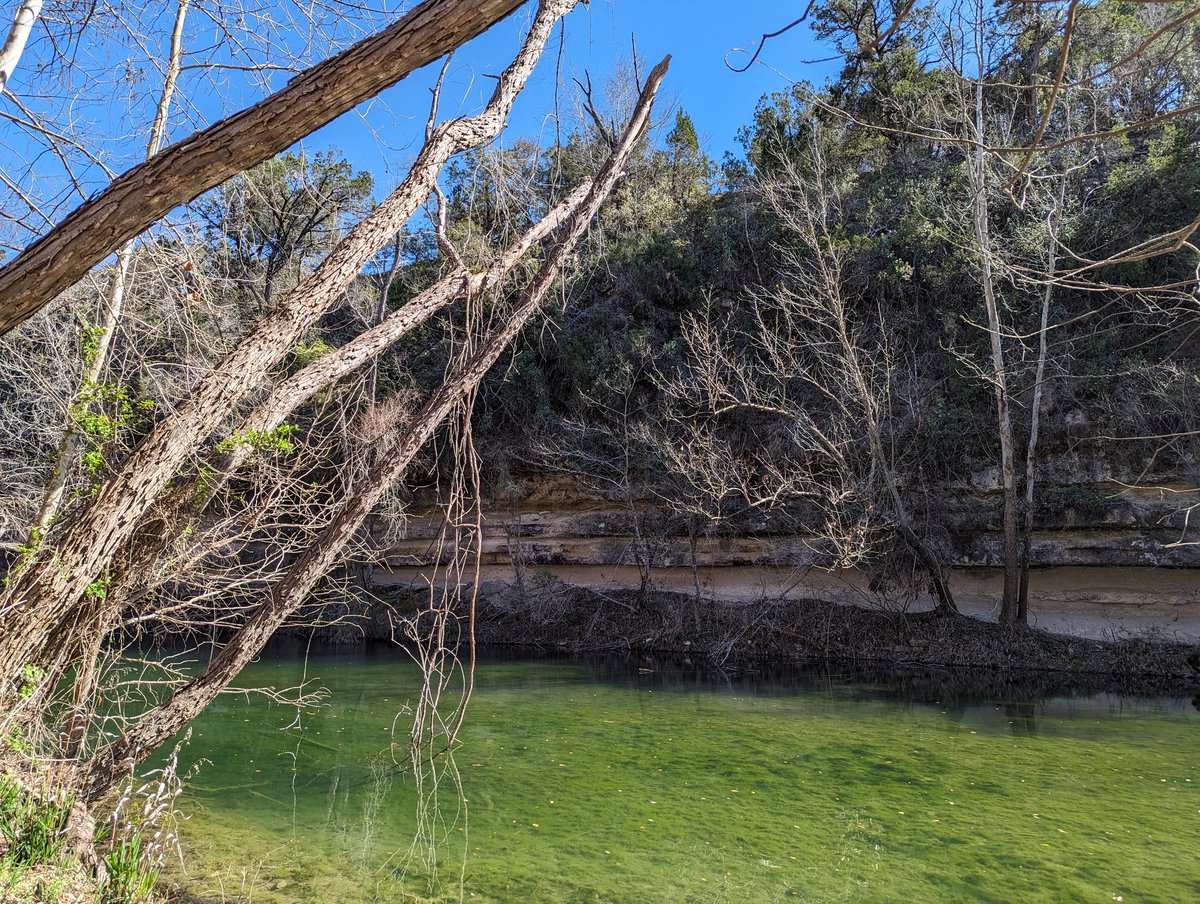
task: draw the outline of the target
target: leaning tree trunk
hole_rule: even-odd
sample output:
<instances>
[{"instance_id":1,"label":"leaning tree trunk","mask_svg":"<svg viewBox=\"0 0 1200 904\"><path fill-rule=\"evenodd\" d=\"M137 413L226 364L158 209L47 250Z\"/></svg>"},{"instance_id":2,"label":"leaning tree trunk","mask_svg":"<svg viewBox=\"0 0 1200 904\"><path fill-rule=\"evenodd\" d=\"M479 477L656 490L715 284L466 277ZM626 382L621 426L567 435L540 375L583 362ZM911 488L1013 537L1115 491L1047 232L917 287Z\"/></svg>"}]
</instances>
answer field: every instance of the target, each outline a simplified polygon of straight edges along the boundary
<instances>
[{"instance_id":1,"label":"leaning tree trunk","mask_svg":"<svg viewBox=\"0 0 1200 904\"><path fill-rule=\"evenodd\" d=\"M560 242L548 256L507 321L435 393L395 445L350 491L332 520L271 589L270 594L225 647L197 676L182 686L167 701L143 715L128 732L98 755L79 779L81 797L91 804L111 793L130 772L165 741L198 715L261 649L289 615L300 606L392 484L404 474L409 464L446 418L464 401L539 309L597 211L619 180L628 158L648 126L654 98L668 67L669 56L651 71L628 126L601 169L582 209L572 217Z\"/></svg>"},{"instance_id":2,"label":"leaning tree trunk","mask_svg":"<svg viewBox=\"0 0 1200 904\"><path fill-rule=\"evenodd\" d=\"M524 0L427 0L397 22L293 78L284 88L249 108L220 121L123 174L98 195L85 203L0 271L0 334L10 331L87 274L89 269L176 207L283 150L422 67L473 38L520 6Z\"/></svg>"},{"instance_id":3,"label":"leaning tree trunk","mask_svg":"<svg viewBox=\"0 0 1200 904\"><path fill-rule=\"evenodd\" d=\"M959 614L941 561L913 528L895 472L892 458L887 453L884 445L880 393L875 391L862 360L858 343L854 337L842 293L842 276L840 259L831 257L821 262L824 278L833 312L832 320L841 348L841 362L852 383L865 419L873 469L881 474L893 509L892 526L928 573L935 598L935 611L946 615Z\"/></svg>"},{"instance_id":4,"label":"leaning tree trunk","mask_svg":"<svg viewBox=\"0 0 1200 904\"><path fill-rule=\"evenodd\" d=\"M532 249L568 221L586 199L593 185L589 180L577 188L510 247L485 271L471 274L456 269L364 333L280 383L242 421L231 435L235 438L266 434L283 424L292 413L312 397L367 364L374 366L381 354L422 323L464 295L476 296L497 290ZM155 503L116 557L121 564L111 591L115 606L129 605L152 587L148 566L163 559L189 525L202 516L208 502L251 456L252 444L235 442L230 452L213 452L202 468L189 479L178 482ZM201 473L205 475L204 491L201 495Z\"/></svg>"},{"instance_id":5,"label":"leaning tree trunk","mask_svg":"<svg viewBox=\"0 0 1200 904\"><path fill-rule=\"evenodd\" d=\"M229 414L231 407L267 380L271 369L293 348L378 251L401 229L431 190L442 167L452 155L494 139L502 129L515 99L531 74L557 20L577 4L578 0L541 0L538 13L513 63L501 74L486 109L476 116L452 120L435 127L402 184L347 236L308 278L290 292L212 372L202 379L174 413L160 421L99 490L95 498L58 540L44 549L12 581L0 601L0 696L16 687L23 666L35 662L60 620L72 619L88 588L109 580L114 555L192 451ZM173 152L168 149L148 163L153 165ZM0 272L0 298L5 295Z\"/></svg>"}]
</instances>

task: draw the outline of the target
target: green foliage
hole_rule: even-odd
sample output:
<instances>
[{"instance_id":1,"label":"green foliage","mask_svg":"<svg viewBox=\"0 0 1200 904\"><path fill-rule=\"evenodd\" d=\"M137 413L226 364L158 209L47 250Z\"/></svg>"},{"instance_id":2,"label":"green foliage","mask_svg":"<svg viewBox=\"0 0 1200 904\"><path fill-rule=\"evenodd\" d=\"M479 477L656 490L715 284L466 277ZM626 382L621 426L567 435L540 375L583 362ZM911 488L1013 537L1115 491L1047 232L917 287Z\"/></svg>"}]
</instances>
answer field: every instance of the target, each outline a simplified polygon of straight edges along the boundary
<instances>
[{"instance_id":1,"label":"green foliage","mask_svg":"<svg viewBox=\"0 0 1200 904\"><path fill-rule=\"evenodd\" d=\"M47 677L46 669L34 664L26 664L22 670L22 679L17 693L21 699L30 699L36 692L38 688Z\"/></svg>"},{"instance_id":2,"label":"green foliage","mask_svg":"<svg viewBox=\"0 0 1200 904\"><path fill-rule=\"evenodd\" d=\"M293 351L290 372L294 373L315 362L331 354L335 351L334 347L322 338L315 338L308 342L300 342Z\"/></svg>"},{"instance_id":3,"label":"green foliage","mask_svg":"<svg viewBox=\"0 0 1200 904\"><path fill-rule=\"evenodd\" d=\"M203 504L211 495L213 491L213 480L216 475L212 468L206 465L201 465L197 478L194 501L198 505ZM227 449L232 452L232 445ZM228 443L229 439L221 442Z\"/></svg>"},{"instance_id":4,"label":"green foliage","mask_svg":"<svg viewBox=\"0 0 1200 904\"><path fill-rule=\"evenodd\" d=\"M99 350L100 343L105 333L104 327L98 325L88 324L83 329L81 337L81 349L84 367L85 371L89 371L95 363Z\"/></svg>"},{"instance_id":5,"label":"green foliage","mask_svg":"<svg viewBox=\"0 0 1200 904\"><path fill-rule=\"evenodd\" d=\"M112 581L113 577L111 572L105 572L104 574L91 582L85 589L84 593L86 598L96 601L102 601L107 597Z\"/></svg>"},{"instance_id":6,"label":"green foliage","mask_svg":"<svg viewBox=\"0 0 1200 904\"><path fill-rule=\"evenodd\" d=\"M8 586L11 581L31 562L43 545L44 541L44 530L35 526L31 530L29 540L16 546L16 557L12 565L6 573L3 582L4 586Z\"/></svg>"},{"instance_id":7,"label":"green foliage","mask_svg":"<svg viewBox=\"0 0 1200 904\"><path fill-rule=\"evenodd\" d=\"M295 451L295 445L291 437L299 430L297 426L289 424L282 424L270 430L258 430L240 431L219 443L216 449L224 454L229 454L240 448L245 448L258 455L289 455ZM196 493L208 492L207 478L203 472Z\"/></svg>"},{"instance_id":8,"label":"green foliage","mask_svg":"<svg viewBox=\"0 0 1200 904\"><path fill-rule=\"evenodd\" d=\"M0 855L0 880L9 878L16 887L24 871L42 865L68 865L66 854L66 828L75 801L69 797L44 797L29 791L12 778L0 773L0 839L4 851ZM141 835L135 828L125 839L112 843L103 858L108 877L100 889L96 904L148 904L155 900L154 889L159 870L145 854ZM46 886L43 895L50 893L51 883L58 881L65 885L69 878L55 879L40 879L38 884Z\"/></svg>"},{"instance_id":9,"label":"green foliage","mask_svg":"<svg viewBox=\"0 0 1200 904\"><path fill-rule=\"evenodd\" d=\"M229 280L232 292L250 295L259 309L271 304L281 276L297 267L303 268L332 247L348 223L358 220L370 209L374 178L368 173L357 171L335 148L312 155L288 151L238 176L193 206L207 225L215 275Z\"/></svg>"},{"instance_id":10,"label":"green foliage","mask_svg":"<svg viewBox=\"0 0 1200 904\"><path fill-rule=\"evenodd\" d=\"M117 441L123 432L139 430L151 416L156 405L152 399L138 398L127 385L92 381L86 381L69 413L75 427L88 443L80 458L94 491L107 468L106 447Z\"/></svg>"},{"instance_id":11,"label":"green foliage","mask_svg":"<svg viewBox=\"0 0 1200 904\"><path fill-rule=\"evenodd\" d=\"M4 746L16 753L24 757L32 756L33 752L33 746L31 741L23 729L19 726L14 726L4 735L3 740Z\"/></svg>"}]
</instances>

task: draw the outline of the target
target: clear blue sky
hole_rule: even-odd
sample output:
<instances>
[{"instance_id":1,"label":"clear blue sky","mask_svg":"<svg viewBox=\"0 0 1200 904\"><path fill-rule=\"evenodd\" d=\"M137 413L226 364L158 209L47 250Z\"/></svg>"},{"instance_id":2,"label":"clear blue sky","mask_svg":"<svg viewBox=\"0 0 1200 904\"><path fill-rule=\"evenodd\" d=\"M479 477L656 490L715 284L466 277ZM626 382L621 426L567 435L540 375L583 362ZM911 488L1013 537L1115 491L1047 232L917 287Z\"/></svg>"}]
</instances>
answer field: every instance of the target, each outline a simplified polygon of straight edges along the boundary
<instances>
[{"instance_id":1,"label":"clear blue sky","mask_svg":"<svg viewBox=\"0 0 1200 904\"><path fill-rule=\"evenodd\" d=\"M581 5L566 18L566 40L562 60L563 92L574 90L570 80L587 70L598 87L622 60L631 56L631 37L635 37L638 55L650 66L670 52L673 63L664 90L666 98L681 105L692 116L707 152L718 161L728 149L737 153L736 131L750 120L757 100L764 94L785 88L792 79L819 83L836 72L836 64L807 64L805 60L826 55L804 25L768 43L757 64L744 73L734 73L726 64L726 55L740 47L754 48L763 33L773 31L795 19L804 9L800 0L593 0L589 6ZM417 149L428 109L429 91L438 67L430 67L388 92L366 112L350 113L304 142L312 150L338 146L358 166L375 171L381 191L391 184ZM443 95L443 114L478 110L494 84L480 74L498 72L512 56L533 4L456 53ZM504 140L522 137L553 139L558 33L518 103ZM744 63L749 57L732 52L730 63Z\"/></svg>"},{"instance_id":2,"label":"clear blue sky","mask_svg":"<svg viewBox=\"0 0 1200 904\"><path fill-rule=\"evenodd\" d=\"M26 109L57 131L66 131L80 140L51 151L41 134L0 118L0 173L9 189L0 190L0 209L12 205L8 217L0 217L0 261L107 183L109 176L140 162L158 94L174 13L174 3L143 1L106 5L107 15L91 22L70 48L70 66L60 65L44 22L40 23L10 87L20 99L0 98L0 111L21 120ZM804 60L825 55L804 25L768 43L757 65L742 74L731 71L725 62L745 60L735 49L756 47L760 36L793 21L805 8L802 0L593 0L567 15L559 96L564 113L571 107L572 77L589 72L595 86L602 86L622 60L631 57L631 39L648 67L669 52L674 58L663 95L690 112L706 150L719 162L726 150L738 151L736 132L751 119L758 98L801 78L819 84L836 71L836 64L809 65ZM263 63L265 54L316 60L393 20L415 0L379 0L355 18L344 18L336 2L312 6L303 0L275 0L261 5L233 42L219 39L223 24L205 4L192 4L185 33L185 66L167 134L173 142L283 86L292 71L247 72L244 63ZM425 69L302 142L311 152L338 146L357 168L373 171L379 197L397 183L420 144L438 64ZM536 6L533 1L456 54L443 93L442 116L478 111L494 85L485 75L498 72L510 61ZM522 137L553 141L559 45L557 33L515 109L505 142ZM323 18L319 30L307 24L303 14L317 10ZM14 202L11 185L28 194L34 206ZM71 179L60 161L70 160Z\"/></svg>"}]
</instances>

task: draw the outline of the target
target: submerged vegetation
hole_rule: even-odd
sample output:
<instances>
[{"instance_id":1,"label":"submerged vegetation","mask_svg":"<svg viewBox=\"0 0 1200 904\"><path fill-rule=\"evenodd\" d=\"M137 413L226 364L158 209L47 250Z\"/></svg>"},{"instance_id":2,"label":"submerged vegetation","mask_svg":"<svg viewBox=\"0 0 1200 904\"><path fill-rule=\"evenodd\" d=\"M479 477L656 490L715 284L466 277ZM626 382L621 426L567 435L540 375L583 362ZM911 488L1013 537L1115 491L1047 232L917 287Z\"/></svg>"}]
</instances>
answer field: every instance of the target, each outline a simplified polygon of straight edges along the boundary
<instances>
[{"instance_id":1,"label":"submerged vegetation","mask_svg":"<svg viewBox=\"0 0 1200 904\"><path fill-rule=\"evenodd\" d=\"M372 789L331 787L332 814L349 799L374 822L394 775L412 782L419 825L407 859L395 838L361 851L372 883L440 870L436 838L464 828L446 814L489 792L461 793L451 753L499 742L471 710L478 640L629 650L670 649L720 664L829 659L1088 674L1196 689L1197 653L1156 636L1106 644L1039 633L1029 571L1048 557L1034 539L1047 530L1118 525L1138 536L1118 553L1143 565L1200 566L1200 356L1200 246L1200 12L1193 2L818 0L799 21L838 63L825 79L797 80L746 111L739 152L712 159L687 108L658 100L671 62L623 61L605 84L565 77L560 43L553 138L501 138L509 115L547 47L581 14L577 0L531 2L514 52L476 109L449 111L455 50L522 5L518 0L426 0L401 18L360 4L94 3L80 23L68 4L19 3L0 64L0 111L24 150L0 164L0 242L17 252L0 271L0 890L18 900L150 901L176 842L177 752L146 772L196 719L221 719L221 700L279 631L357 630L355 615L371 607L418 664L421 679L348 770ZM750 821L763 856L699 877L737 900L743 873L812 857L811 871L759 882L741 898L972 895L1003 874L1006 894L1043 893L1006 847L956 835L988 868L967 878L874 876L893 847L927 859L945 808L926 808L918 831L898 823L919 801L855 774L841 791L879 796L839 808L803 848L765 804ZM617 514L627 540L615 564L637 570L639 588L611 594L560 586L535 571L559 554L514 525L501 549L484 537L484 518L522 505L529 485L557 477ZM311 154L295 141L440 57L429 116L408 172L389 187L332 148ZM885 613L781 598L734 606L703 598L701 546L786 537L770 559L798 574L853 571ZM418 593L388 606L372 581L422 510L437 512ZM127 117L104 135L87 134L85 110L112 107L112 87L75 62L80 49L126 62ZM254 690L288 708L308 749L338 750L306 729L325 693L302 674ZM954 569L969 562L1003 570L991 624L961 615ZM1064 895L1121 895L1107 841L1071 853L1097 862L1057 888ZM718 755L740 739L722 716L719 745L690 733L696 787L729 796ZM785 796L769 764L795 765L806 741L770 724L776 746L752 751L764 794ZM639 901L715 897L660 864L634 881ZM594 898L613 851L593 844L570 895ZM557 896L516 869L509 884L485 889L497 901ZM996 794L1010 795L1048 760L1036 740ZM570 840L511 816L547 864ZM481 566L506 554L514 587L481 596ZM662 593L654 584L663 564L691 570L695 594ZM301 774L296 769L228 785L283 810L287 801L252 787ZM1167 899L1198 891L1190 875L1160 880ZM171 146L171 129L211 115L216 123ZM239 113L238 90L258 98L278 73L295 77ZM1088 805L1080 786L1052 791L1071 812ZM873 725L871 758L904 726ZM21 62L34 23L52 37ZM958 789L977 762L947 766ZM839 738L833 730L809 740L828 752ZM32 85L20 96L8 86L23 71ZM1066 833L1105 831L1084 818ZM318 48L345 50L318 67Z\"/></svg>"}]
</instances>

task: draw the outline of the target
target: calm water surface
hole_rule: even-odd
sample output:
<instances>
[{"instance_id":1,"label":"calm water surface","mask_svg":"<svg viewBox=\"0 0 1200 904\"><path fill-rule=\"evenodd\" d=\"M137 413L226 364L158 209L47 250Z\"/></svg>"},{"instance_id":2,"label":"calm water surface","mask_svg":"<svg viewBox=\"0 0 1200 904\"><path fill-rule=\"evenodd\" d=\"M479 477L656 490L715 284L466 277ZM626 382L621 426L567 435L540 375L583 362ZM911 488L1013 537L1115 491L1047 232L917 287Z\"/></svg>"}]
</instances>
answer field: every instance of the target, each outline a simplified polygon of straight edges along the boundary
<instances>
[{"instance_id":1,"label":"calm water surface","mask_svg":"<svg viewBox=\"0 0 1200 904\"><path fill-rule=\"evenodd\" d=\"M401 652L360 651L297 655L280 651L251 668L239 684L284 687L315 678L333 693L324 707L301 714L258 697L223 697L198 723L181 762L203 761L182 803L186 867L173 878L202 900L341 902L401 901L558 902L980 901L1017 902L1200 902L1200 715L1189 700L1097 696L1049 698L1023 702L926 690L918 694L834 677L726 680L667 666L553 661L483 663L458 752L418 794L413 774L395 763L392 740L405 743L404 706L413 700L418 673Z\"/></svg>"}]
</instances>

